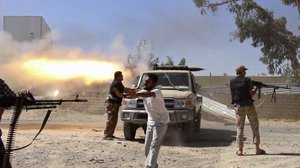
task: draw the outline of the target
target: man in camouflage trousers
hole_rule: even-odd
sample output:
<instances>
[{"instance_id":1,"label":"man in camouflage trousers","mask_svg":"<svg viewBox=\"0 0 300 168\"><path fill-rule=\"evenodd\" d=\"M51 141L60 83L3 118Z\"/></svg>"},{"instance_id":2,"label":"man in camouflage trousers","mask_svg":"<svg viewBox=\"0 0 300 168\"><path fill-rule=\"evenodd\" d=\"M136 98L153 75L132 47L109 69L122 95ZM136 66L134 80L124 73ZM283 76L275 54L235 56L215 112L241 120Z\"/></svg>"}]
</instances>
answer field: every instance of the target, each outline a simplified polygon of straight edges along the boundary
<instances>
[{"instance_id":1,"label":"man in camouflage trousers","mask_svg":"<svg viewBox=\"0 0 300 168\"><path fill-rule=\"evenodd\" d=\"M123 76L121 71L116 71L114 74L114 79L110 86L109 91L108 97L106 101L107 118L106 127L104 131L104 140L111 140L116 137L113 135L117 124L118 118L118 112L122 102L122 98L124 98L123 91L124 93L125 88L123 84L122 85Z\"/></svg>"},{"instance_id":2,"label":"man in camouflage trousers","mask_svg":"<svg viewBox=\"0 0 300 168\"><path fill-rule=\"evenodd\" d=\"M232 105L233 103L235 108L236 114L236 119L237 135L236 139L238 146L238 151L235 153L239 156L243 155L244 139L244 132L245 120L246 116L247 116L250 123L253 135L253 143L255 144L256 152L257 155L266 153L264 150L259 147L260 143L259 124L256 110L253 103L254 100L252 98L256 92L258 88L254 88L252 84L251 79L245 77L247 68L244 65L237 67L236 70L237 77L235 78L230 81L230 88L232 99Z\"/></svg>"}]
</instances>

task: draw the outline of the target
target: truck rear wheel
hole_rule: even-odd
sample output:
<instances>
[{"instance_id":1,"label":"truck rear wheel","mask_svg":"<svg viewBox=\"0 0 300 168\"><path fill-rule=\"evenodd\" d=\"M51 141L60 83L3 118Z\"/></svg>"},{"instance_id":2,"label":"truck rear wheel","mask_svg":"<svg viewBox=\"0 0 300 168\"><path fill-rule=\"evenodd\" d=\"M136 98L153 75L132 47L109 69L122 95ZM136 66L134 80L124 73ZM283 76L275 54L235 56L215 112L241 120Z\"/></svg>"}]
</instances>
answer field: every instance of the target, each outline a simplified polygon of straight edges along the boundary
<instances>
[{"instance_id":1,"label":"truck rear wheel","mask_svg":"<svg viewBox=\"0 0 300 168\"><path fill-rule=\"evenodd\" d=\"M195 113L194 126L195 132L199 132L200 131L201 119L201 113L200 112L196 114Z\"/></svg>"},{"instance_id":2,"label":"truck rear wheel","mask_svg":"<svg viewBox=\"0 0 300 168\"><path fill-rule=\"evenodd\" d=\"M131 141L135 139L136 132L137 128L137 126L133 124L128 122L124 122L123 124L123 128L124 136L126 140L130 140Z\"/></svg>"}]
</instances>

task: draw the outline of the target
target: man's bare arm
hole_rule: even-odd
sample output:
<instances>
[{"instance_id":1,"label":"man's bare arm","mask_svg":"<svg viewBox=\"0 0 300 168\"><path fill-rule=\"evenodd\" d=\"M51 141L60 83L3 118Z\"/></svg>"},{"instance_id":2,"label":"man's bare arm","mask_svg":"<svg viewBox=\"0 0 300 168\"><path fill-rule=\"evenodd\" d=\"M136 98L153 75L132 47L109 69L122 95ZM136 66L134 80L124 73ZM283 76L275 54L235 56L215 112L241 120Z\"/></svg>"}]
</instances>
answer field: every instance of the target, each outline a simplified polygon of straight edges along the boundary
<instances>
[{"instance_id":1,"label":"man's bare arm","mask_svg":"<svg viewBox=\"0 0 300 168\"><path fill-rule=\"evenodd\" d=\"M117 88L113 87L112 90L115 94L117 96L121 98L125 97L123 95Z\"/></svg>"},{"instance_id":2,"label":"man's bare arm","mask_svg":"<svg viewBox=\"0 0 300 168\"><path fill-rule=\"evenodd\" d=\"M156 97L156 94L153 92L133 92L129 94L128 94L126 98L132 99L135 98L141 97L145 98L150 97Z\"/></svg>"}]
</instances>

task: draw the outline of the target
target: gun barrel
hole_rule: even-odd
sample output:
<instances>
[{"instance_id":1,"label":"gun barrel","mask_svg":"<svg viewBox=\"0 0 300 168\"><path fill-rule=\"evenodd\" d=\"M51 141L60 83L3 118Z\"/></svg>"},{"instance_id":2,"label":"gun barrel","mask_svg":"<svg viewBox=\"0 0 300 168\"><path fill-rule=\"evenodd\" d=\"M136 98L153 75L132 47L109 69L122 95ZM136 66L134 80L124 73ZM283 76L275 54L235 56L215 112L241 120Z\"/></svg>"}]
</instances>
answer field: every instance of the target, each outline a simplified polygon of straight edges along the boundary
<instances>
[{"instance_id":1,"label":"gun barrel","mask_svg":"<svg viewBox=\"0 0 300 168\"><path fill-rule=\"evenodd\" d=\"M62 99L59 99L55 100L40 100L28 101L23 105L26 106L26 110L39 109L46 109L55 108L60 105L64 102L87 102L87 100L85 99L68 99L66 100Z\"/></svg>"},{"instance_id":2,"label":"gun barrel","mask_svg":"<svg viewBox=\"0 0 300 168\"><path fill-rule=\"evenodd\" d=\"M282 86L272 85L264 84L263 87L268 88L281 89L292 89L290 87L286 86Z\"/></svg>"},{"instance_id":3,"label":"gun barrel","mask_svg":"<svg viewBox=\"0 0 300 168\"><path fill-rule=\"evenodd\" d=\"M54 102L52 103L61 102L87 102L87 99L65 99L67 100L63 99L59 99L55 100L35 100L36 103L49 103Z\"/></svg>"},{"instance_id":4,"label":"gun barrel","mask_svg":"<svg viewBox=\"0 0 300 168\"><path fill-rule=\"evenodd\" d=\"M27 105L26 110L42 109L50 109L58 107L55 105L47 105L45 106L28 106Z\"/></svg>"}]
</instances>

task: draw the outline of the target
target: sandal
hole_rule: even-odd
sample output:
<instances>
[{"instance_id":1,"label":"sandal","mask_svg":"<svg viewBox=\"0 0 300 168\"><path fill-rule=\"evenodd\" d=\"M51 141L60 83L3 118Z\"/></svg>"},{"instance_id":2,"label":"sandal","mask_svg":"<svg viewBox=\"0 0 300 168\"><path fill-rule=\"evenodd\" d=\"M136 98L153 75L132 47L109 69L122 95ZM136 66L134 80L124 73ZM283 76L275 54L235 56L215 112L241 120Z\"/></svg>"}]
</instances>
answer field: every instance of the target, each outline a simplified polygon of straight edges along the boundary
<instances>
[{"instance_id":1,"label":"sandal","mask_svg":"<svg viewBox=\"0 0 300 168\"><path fill-rule=\"evenodd\" d=\"M262 155L266 154L266 151L262 149L258 150L260 151L256 151L256 155Z\"/></svg>"},{"instance_id":2,"label":"sandal","mask_svg":"<svg viewBox=\"0 0 300 168\"><path fill-rule=\"evenodd\" d=\"M243 155L242 151L238 151L240 150L236 151L236 155L239 156L243 156Z\"/></svg>"}]
</instances>

